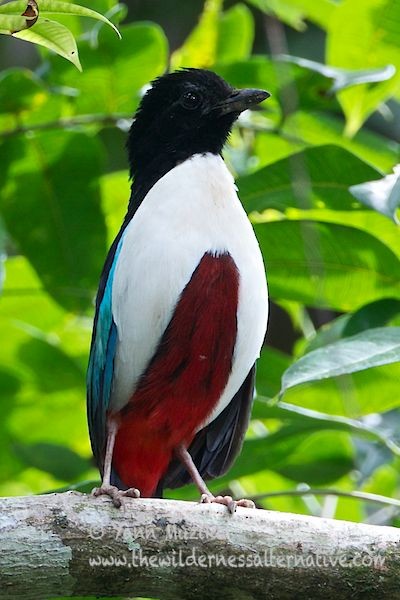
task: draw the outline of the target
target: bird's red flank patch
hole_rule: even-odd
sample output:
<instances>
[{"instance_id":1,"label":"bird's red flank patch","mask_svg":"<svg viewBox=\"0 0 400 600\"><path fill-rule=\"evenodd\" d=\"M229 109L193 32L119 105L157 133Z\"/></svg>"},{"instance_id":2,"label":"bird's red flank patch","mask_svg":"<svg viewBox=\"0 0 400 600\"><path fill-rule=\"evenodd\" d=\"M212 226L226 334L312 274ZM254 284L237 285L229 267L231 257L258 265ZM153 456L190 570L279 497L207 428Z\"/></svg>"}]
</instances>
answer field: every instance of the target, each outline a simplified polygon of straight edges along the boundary
<instances>
[{"instance_id":1,"label":"bird's red flank patch","mask_svg":"<svg viewBox=\"0 0 400 600\"><path fill-rule=\"evenodd\" d=\"M237 331L237 315L239 284L239 273L231 256L227 253L219 255L205 253L180 297L170 322L153 357L128 405L120 413L121 425L116 438L113 466L120 478L127 486L139 488L143 496L151 496L171 461L174 449L180 444L189 445L197 430L206 419L218 402L230 376Z\"/></svg>"}]
</instances>

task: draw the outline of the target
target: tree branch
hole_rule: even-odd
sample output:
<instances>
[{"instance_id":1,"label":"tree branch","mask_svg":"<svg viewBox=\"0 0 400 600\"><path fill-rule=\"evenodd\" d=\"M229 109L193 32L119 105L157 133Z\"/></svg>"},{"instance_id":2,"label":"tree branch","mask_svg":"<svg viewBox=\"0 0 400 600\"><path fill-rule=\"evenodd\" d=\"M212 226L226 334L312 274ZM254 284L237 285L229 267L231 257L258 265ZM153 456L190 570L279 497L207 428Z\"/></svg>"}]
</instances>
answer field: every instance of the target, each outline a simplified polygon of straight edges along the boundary
<instances>
[{"instance_id":1,"label":"tree branch","mask_svg":"<svg viewBox=\"0 0 400 600\"><path fill-rule=\"evenodd\" d=\"M119 114L96 114L80 115L72 117L63 118L38 124L33 124L19 125L14 128L6 130L0 132L1 137L5 138L28 133L28 132L43 131L54 129L62 129L88 125L116 125L121 121L132 121L132 115L121 113Z\"/></svg>"},{"instance_id":2,"label":"tree branch","mask_svg":"<svg viewBox=\"0 0 400 600\"><path fill-rule=\"evenodd\" d=\"M393 528L375 526L260 510L238 509L236 514L230 515L225 507L167 500L127 499L123 509L115 509L107 498L95 498L75 492L61 494L0 499L0 598L36 600L58 596L151 596L167 600L201 600L300 599L399 598L400 580L400 530Z\"/></svg>"}]
</instances>

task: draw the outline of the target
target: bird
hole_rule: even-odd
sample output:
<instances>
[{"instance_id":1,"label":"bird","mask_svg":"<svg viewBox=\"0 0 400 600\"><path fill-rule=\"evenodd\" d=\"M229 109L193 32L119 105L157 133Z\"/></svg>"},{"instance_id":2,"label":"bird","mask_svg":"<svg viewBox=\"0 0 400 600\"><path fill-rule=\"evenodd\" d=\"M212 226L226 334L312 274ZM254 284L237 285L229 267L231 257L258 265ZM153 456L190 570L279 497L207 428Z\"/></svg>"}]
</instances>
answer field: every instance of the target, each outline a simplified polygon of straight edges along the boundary
<instances>
[{"instance_id":1,"label":"bird","mask_svg":"<svg viewBox=\"0 0 400 600\"><path fill-rule=\"evenodd\" d=\"M248 424L254 395L255 365L265 337L268 315L268 292L263 258L251 224L239 199L233 177L222 157L223 147L239 114L269 98L269 92L257 89L236 89L211 70L186 68L162 75L153 81L142 98L129 131L126 144L132 185L126 216L106 258L98 289L87 377L87 413L92 450L102 478L101 486L92 490L95 496L108 495L119 508L126 497L161 497L165 488L172 489L193 481L200 492L200 502L225 504L232 513L238 506L253 507L251 500L233 500L231 496L213 495L205 482L227 472L241 449Z\"/></svg>"}]
</instances>

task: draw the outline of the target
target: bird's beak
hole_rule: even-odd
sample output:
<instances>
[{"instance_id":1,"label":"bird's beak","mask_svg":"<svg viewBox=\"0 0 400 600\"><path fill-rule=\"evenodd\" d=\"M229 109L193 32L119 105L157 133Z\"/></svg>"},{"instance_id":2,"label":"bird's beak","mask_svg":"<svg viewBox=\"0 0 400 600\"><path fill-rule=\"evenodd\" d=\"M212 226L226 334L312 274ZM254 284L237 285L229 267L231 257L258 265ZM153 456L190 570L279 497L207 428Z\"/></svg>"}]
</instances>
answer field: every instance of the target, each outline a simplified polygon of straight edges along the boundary
<instances>
[{"instance_id":1,"label":"bird's beak","mask_svg":"<svg viewBox=\"0 0 400 600\"><path fill-rule=\"evenodd\" d=\"M234 112L239 113L260 103L270 97L270 93L266 91L257 89L241 89L239 90L235 89L227 99L218 105L219 112L223 115Z\"/></svg>"}]
</instances>

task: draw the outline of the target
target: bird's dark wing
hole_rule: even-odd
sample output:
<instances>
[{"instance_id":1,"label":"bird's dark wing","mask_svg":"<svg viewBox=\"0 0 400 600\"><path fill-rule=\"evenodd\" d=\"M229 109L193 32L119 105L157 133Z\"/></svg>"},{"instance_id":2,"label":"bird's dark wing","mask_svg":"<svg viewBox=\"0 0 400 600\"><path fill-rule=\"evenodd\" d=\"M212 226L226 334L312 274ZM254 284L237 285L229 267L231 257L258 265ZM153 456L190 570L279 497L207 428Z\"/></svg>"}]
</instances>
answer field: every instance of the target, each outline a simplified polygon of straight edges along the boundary
<instances>
[{"instance_id":1,"label":"bird's dark wing","mask_svg":"<svg viewBox=\"0 0 400 600\"><path fill-rule=\"evenodd\" d=\"M198 432L188 450L201 476L205 479L211 479L222 475L228 471L241 449L250 418L254 395L255 366L254 364L242 385L226 408L210 423L203 429ZM186 470L177 460L173 460L170 464L166 473L157 491L161 495L162 488L176 488L188 483L192 480Z\"/></svg>"}]
</instances>

